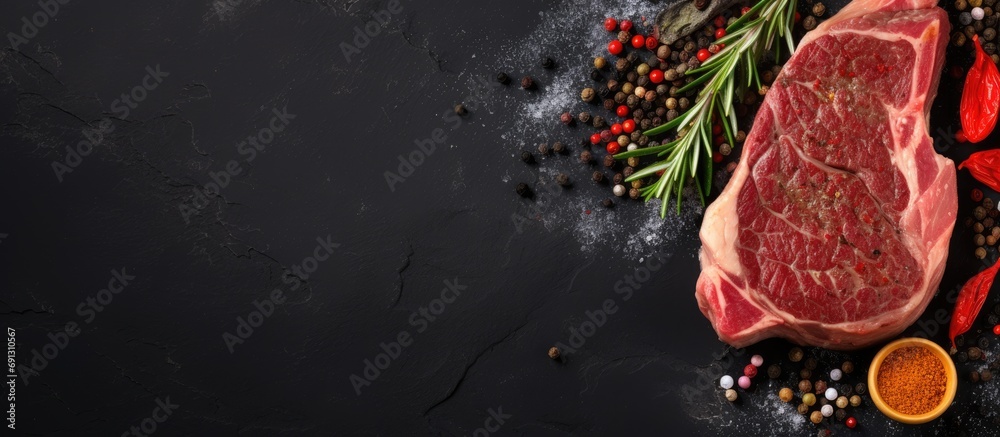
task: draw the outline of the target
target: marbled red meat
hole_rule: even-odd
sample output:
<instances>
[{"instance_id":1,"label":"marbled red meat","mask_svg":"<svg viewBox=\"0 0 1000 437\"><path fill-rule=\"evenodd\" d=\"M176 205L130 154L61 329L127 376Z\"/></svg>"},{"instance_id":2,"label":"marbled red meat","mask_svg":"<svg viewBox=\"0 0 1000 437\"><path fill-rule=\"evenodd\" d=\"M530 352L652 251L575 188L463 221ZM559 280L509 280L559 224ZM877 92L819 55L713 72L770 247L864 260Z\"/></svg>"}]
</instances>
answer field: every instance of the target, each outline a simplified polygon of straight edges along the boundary
<instances>
[{"instance_id":1,"label":"marbled red meat","mask_svg":"<svg viewBox=\"0 0 1000 437\"><path fill-rule=\"evenodd\" d=\"M785 337L797 343L844 350L863 347L897 335L919 317L935 292L943 272L957 209L955 168L952 161L935 153L928 131L929 110L938 84L950 28L946 13L930 0L855 0L805 36L767 94L744 146L742 158L727 187L706 211L702 229L701 275L695 292L700 307L723 341L739 347L770 337Z\"/></svg>"}]
</instances>

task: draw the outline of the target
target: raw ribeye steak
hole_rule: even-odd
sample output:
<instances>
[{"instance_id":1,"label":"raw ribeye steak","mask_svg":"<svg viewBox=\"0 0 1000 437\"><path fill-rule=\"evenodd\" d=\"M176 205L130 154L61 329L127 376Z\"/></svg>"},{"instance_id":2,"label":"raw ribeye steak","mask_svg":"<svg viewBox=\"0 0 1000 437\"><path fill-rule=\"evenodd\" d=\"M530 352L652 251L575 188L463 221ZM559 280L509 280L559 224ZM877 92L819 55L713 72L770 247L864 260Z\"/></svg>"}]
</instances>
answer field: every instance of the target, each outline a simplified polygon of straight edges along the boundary
<instances>
[{"instance_id":1,"label":"raw ribeye steak","mask_svg":"<svg viewBox=\"0 0 1000 437\"><path fill-rule=\"evenodd\" d=\"M929 110L937 87L949 33L948 17L935 0L855 0L806 36L768 91L744 145L742 159L720 197L707 209L701 231L701 273L695 293L700 307L723 341L739 348L769 337L784 337L798 344L854 350L897 335L919 317L940 284L957 210L955 169L952 161L935 153L928 131Z\"/></svg>"}]
</instances>

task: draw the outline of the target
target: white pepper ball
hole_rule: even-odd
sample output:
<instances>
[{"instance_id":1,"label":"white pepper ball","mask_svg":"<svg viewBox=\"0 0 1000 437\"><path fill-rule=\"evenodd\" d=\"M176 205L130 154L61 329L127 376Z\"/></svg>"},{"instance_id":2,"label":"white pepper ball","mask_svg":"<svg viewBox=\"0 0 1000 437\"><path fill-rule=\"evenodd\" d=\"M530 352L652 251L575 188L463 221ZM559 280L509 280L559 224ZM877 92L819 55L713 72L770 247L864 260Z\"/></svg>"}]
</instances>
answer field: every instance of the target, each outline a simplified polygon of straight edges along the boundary
<instances>
[{"instance_id":1,"label":"white pepper ball","mask_svg":"<svg viewBox=\"0 0 1000 437\"><path fill-rule=\"evenodd\" d=\"M821 407L821 414L825 417L830 417L834 414L834 409L833 405L829 404L828 404Z\"/></svg>"},{"instance_id":2,"label":"white pepper ball","mask_svg":"<svg viewBox=\"0 0 1000 437\"><path fill-rule=\"evenodd\" d=\"M976 7L971 10L971 15L974 20L981 20L984 18L985 14L983 8L980 7Z\"/></svg>"},{"instance_id":3,"label":"white pepper ball","mask_svg":"<svg viewBox=\"0 0 1000 437\"><path fill-rule=\"evenodd\" d=\"M632 142L633 143L628 144L627 149L628 151L632 151L638 149L639 147L636 143Z\"/></svg>"},{"instance_id":4,"label":"white pepper ball","mask_svg":"<svg viewBox=\"0 0 1000 437\"><path fill-rule=\"evenodd\" d=\"M613 192L615 196L621 197L625 195L626 193L626 189L624 185L618 184L613 187Z\"/></svg>"},{"instance_id":5,"label":"white pepper ball","mask_svg":"<svg viewBox=\"0 0 1000 437\"><path fill-rule=\"evenodd\" d=\"M830 373L830 379L833 381L839 381L842 377L842 370L840 369L832 369Z\"/></svg>"},{"instance_id":6,"label":"white pepper ball","mask_svg":"<svg viewBox=\"0 0 1000 437\"><path fill-rule=\"evenodd\" d=\"M734 380L732 376L728 375L725 375L721 377L720 382L720 387L724 389L731 389L734 385Z\"/></svg>"},{"instance_id":7,"label":"white pepper ball","mask_svg":"<svg viewBox=\"0 0 1000 437\"><path fill-rule=\"evenodd\" d=\"M836 389L832 387L829 387L825 392L825 396L827 400L833 401L837 399L839 395Z\"/></svg>"},{"instance_id":8,"label":"white pepper ball","mask_svg":"<svg viewBox=\"0 0 1000 437\"><path fill-rule=\"evenodd\" d=\"M646 93L647 90L643 87L641 86L637 86L634 90L634 94L639 97L643 97Z\"/></svg>"}]
</instances>

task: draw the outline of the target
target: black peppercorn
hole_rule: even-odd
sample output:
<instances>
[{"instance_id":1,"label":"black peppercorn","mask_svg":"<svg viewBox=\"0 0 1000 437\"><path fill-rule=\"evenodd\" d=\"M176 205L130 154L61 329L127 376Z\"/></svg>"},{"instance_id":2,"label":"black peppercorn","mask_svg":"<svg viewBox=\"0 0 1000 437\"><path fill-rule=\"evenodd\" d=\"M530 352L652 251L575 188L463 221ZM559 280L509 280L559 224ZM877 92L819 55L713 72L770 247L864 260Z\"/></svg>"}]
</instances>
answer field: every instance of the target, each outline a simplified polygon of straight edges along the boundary
<instances>
[{"instance_id":1,"label":"black peppercorn","mask_svg":"<svg viewBox=\"0 0 1000 437\"><path fill-rule=\"evenodd\" d=\"M809 357L805 359L804 367L810 370L814 370L817 368L818 364L818 360L814 357Z\"/></svg>"},{"instance_id":2,"label":"black peppercorn","mask_svg":"<svg viewBox=\"0 0 1000 437\"><path fill-rule=\"evenodd\" d=\"M655 55L651 56L647 59L646 64L652 69L656 69L660 66L660 62L659 58Z\"/></svg>"},{"instance_id":3,"label":"black peppercorn","mask_svg":"<svg viewBox=\"0 0 1000 437\"><path fill-rule=\"evenodd\" d=\"M835 412L835 419L838 421L843 421L846 419L847 413L844 409L837 409Z\"/></svg>"},{"instance_id":4,"label":"black peppercorn","mask_svg":"<svg viewBox=\"0 0 1000 437\"><path fill-rule=\"evenodd\" d=\"M644 130L644 131L649 129L653 126L650 125L652 124L650 119L646 118L641 120L640 121L640 129Z\"/></svg>"},{"instance_id":5,"label":"black peppercorn","mask_svg":"<svg viewBox=\"0 0 1000 437\"><path fill-rule=\"evenodd\" d=\"M566 146L562 143L558 141L557 141L553 144L552 148L555 153L563 154L567 152L568 151Z\"/></svg>"},{"instance_id":6,"label":"black peppercorn","mask_svg":"<svg viewBox=\"0 0 1000 437\"><path fill-rule=\"evenodd\" d=\"M955 354L955 361L959 363L964 363L968 361L968 355L965 351L961 351Z\"/></svg>"},{"instance_id":7,"label":"black peppercorn","mask_svg":"<svg viewBox=\"0 0 1000 437\"><path fill-rule=\"evenodd\" d=\"M604 206L606 208L610 208L614 206L614 202L610 198L606 198L601 201L602 206Z\"/></svg>"},{"instance_id":8,"label":"black peppercorn","mask_svg":"<svg viewBox=\"0 0 1000 437\"><path fill-rule=\"evenodd\" d=\"M626 166L623 171L622 175L626 178L630 177L633 175L635 171L634 167L628 166ZM619 182L617 183L622 183L620 182Z\"/></svg>"},{"instance_id":9,"label":"black peppercorn","mask_svg":"<svg viewBox=\"0 0 1000 437\"><path fill-rule=\"evenodd\" d=\"M630 66L630 61L624 58L620 58L615 62L615 67L616 71L621 72L626 71Z\"/></svg>"},{"instance_id":10,"label":"black peppercorn","mask_svg":"<svg viewBox=\"0 0 1000 437\"><path fill-rule=\"evenodd\" d=\"M632 113L632 118L637 120L642 119L645 114L645 110L642 108L636 108Z\"/></svg>"},{"instance_id":11,"label":"black peppercorn","mask_svg":"<svg viewBox=\"0 0 1000 437\"><path fill-rule=\"evenodd\" d=\"M854 388L855 392L859 395L865 395L867 392L867 385L864 383L857 383Z\"/></svg>"},{"instance_id":12,"label":"black peppercorn","mask_svg":"<svg viewBox=\"0 0 1000 437\"><path fill-rule=\"evenodd\" d=\"M640 108L641 108L645 111L649 111L653 110L654 105L653 102L651 102L647 100L648 101L644 101L640 102Z\"/></svg>"},{"instance_id":13,"label":"black peppercorn","mask_svg":"<svg viewBox=\"0 0 1000 437\"><path fill-rule=\"evenodd\" d=\"M454 111L457 115L462 116L466 115L468 113L467 109L463 104L459 103L454 107Z\"/></svg>"},{"instance_id":14,"label":"black peppercorn","mask_svg":"<svg viewBox=\"0 0 1000 437\"><path fill-rule=\"evenodd\" d=\"M588 124L591 120L591 114L588 112L582 112L578 115L578 119L581 123L585 124Z\"/></svg>"},{"instance_id":15,"label":"black peppercorn","mask_svg":"<svg viewBox=\"0 0 1000 437\"><path fill-rule=\"evenodd\" d=\"M627 94L621 91L620 91L616 93L614 97L614 101L618 104L624 104L628 96Z\"/></svg>"},{"instance_id":16,"label":"black peppercorn","mask_svg":"<svg viewBox=\"0 0 1000 437\"><path fill-rule=\"evenodd\" d=\"M629 138L631 142L638 142L642 134L640 131L634 131L630 134Z\"/></svg>"},{"instance_id":17,"label":"black peppercorn","mask_svg":"<svg viewBox=\"0 0 1000 437\"><path fill-rule=\"evenodd\" d=\"M649 139L646 135L641 135L637 143L640 147L646 147L649 143Z\"/></svg>"},{"instance_id":18,"label":"black peppercorn","mask_svg":"<svg viewBox=\"0 0 1000 437\"><path fill-rule=\"evenodd\" d=\"M854 389L852 385L848 384L843 384L839 389L839 393L844 396L849 397L854 394Z\"/></svg>"},{"instance_id":19,"label":"black peppercorn","mask_svg":"<svg viewBox=\"0 0 1000 437\"><path fill-rule=\"evenodd\" d=\"M627 61L631 64L635 64L638 60L638 56L637 52L633 51L631 53L630 51L626 57Z\"/></svg>"},{"instance_id":20,"label":"black peppercorn","mask_svg":"<svg viewBox=\"0 0 1000 437\"><path fill-rule=\"evenodd\" d=\"M496 77L497 82L507 85L510 81L510 79L507 74L503 72L499 72Z\"/></svg>"},{"instance_id":21,"label":"black peppercorn","mask_svg":"<svg viewBox=\"0 0 1000 437\"><path fill-rule=\"evenodd\" d=\"M540 154L544 156L550 155L551 154L551 150L549 147L547 143L542 143L538 145L537 149Z\"/></svg>"},{"instance_id":22,"label":"black peppercorn","mask_svg":"<svg viewBox=\"0 0 1000 437\"><path fill-rule=\"evenodd\" d=\"M523 162L527 164L530 164L535 162L533 155L528 151L522 151L522 152L520 157Z\"/></svg>"},{"instance_id":23,"label":"black peppercorn","mask_svg":"<svg viewBox=\"0 0 1000 437\"><path fill-rule=\"evenodd\" d=\"M556 183L561 186L563 187L567 187L571 186L569 178L566 174L562 173L559 173L555 178Z\"/></svg>"},{"instance_id":24,"label":"black peppercorn","mask_svg":"<svg viewBox=\"0 0 1000 437\"><path fill-rule=\"evenodd\" d=\"M780 377L782 372L781 367L777 364L771 364L767 370L768 377L771 379L776 379Z\"/></svg>"},{"instance_id":25,"label":"black peppercorn","mask_svg":"<svg viewBox=\"0 0 1000 437\"><path fill-rule=\"evenodd\" d=\"M972 370L969 374L969 379L974 383L978 383L980 380L980 374L977 370Z\"/></svg>"},{"instance_id":26,"label":"black peppercorn","mask_svg":"<svg viewBox=\"0 0 1000 437\"><path fill-rule=\"evenodd\" d=\"M598 93L603 99L607 99L612 97L613 96L613 92L608 86L604 85L603 85L599 88Z\"/></svg>"},{"instance_id":27,"label":"black peppercorn","mask_svg":"<svg viewBox=\"0 0 1000 437\"><path fill-rule=\"evenodd\" d=\"M546 69L551 69L555 68L556 65L554 60L548 57L543 57L541 61L541 66Z\"/></svg>"},{"instance_id":28,"label":"black peppercorn","mask_svg":"<svg viewBox=\"0 0 1000 437\"><path fill-rule=\"evenodd\" d=\"M646 76L641 76L637 78L636 83L637 85L643 87L647 87L650 83L650 79Z\"/></svg>"},{"instance_id":29,"label":"black peppercorn","mask_svg":"<svg viewBox=\"0 0 1000 437\"><path fill-rule=\"evenodd\" d=\"M611 168L615 167L616 161L612 155L606 155L603 160L604 167Z\"/></svg>"},{"instance_id":30,"label":"black peppercorn","mask_svg":"<svg viewBox=\"0 0 1000 437\"><path fill-rule=\"evenodd\" d=\"M600 129L606 127L607 125L606 121L603 117L599 116L594 116L592 120L592 123L593 127Z\"/></svg>"},{"instance_id":31,"label":"black peppercorn","mask_svg":"<svg viewBox=\"0 0 1000 437\"><path fill-rule=\"evenodd\" d=\"M601 73L597 68L591 70L590 74L590 78L595 81L599 81L603 79L603 77Z\"/></svg>"},{"instance_id":32,"label":"black peppercorn","mask_svg":"<svg viewBox=\"0 0 1000 437\"><path fill-rule=\"evenodd\" d=\"M708 7L709 1L710 0L694 0L694 7L699 11L703 11Z\"/></svg>"},{"instance_id":33,"label":"black peppercorn","mask_svg":"<svg viewBox=\"0 0 1000 437\"><path fill-rule=\"evenodd\" d=\"M624 177L622 173L615 173L612 180L615 185L621 184L624 180L625 177Z\"/></svg>"},{"instance_id":34,"label":"black peppercorn","mask_svg":"<svg viewBox=\"0 0 1000 437\"><path fill-rule=\"evenodd\" d=\"M980 377L981 381L985 382L989 382L992 378L992 373L989 369L985 369L980 372Z\"/></svg>"},{"instance_id":35,"label":"black peppercorn","mask_svg":"<svg viewBox=\"0 0 1000 437\"><path fill-rule=\"evenodd\" d=\"M982 350L977 347L973 346L968 349L967 353L970 360L975 361L979 360L983 358L983 354Z\"/></svg>"},{"instance_id":36,"label":"black peppercorn","mask_svg":"<svg viewBox=\"0 0 1000 437\"><path fill-rule=\"evenodd\" d=\"M612 99L605 99L603 102L603 106L605 109L610 111L615 109L616 105L617 105L615 101Z\"/></svg>"},{"instance_id":37,"label":"black peppercorn","mask_svg":"<svg viewBox=\"0 0 1000 437\"><path fill-rule=\"evenodd\" d=\"M592 174L592 180L597 183L601 183L605 180L603 172L599 171L594 171Z\"/></svg>"},{"instance_id":38,"label":"black peppercorn","mask_svg":"<svg viewBox=\"0 0 1000 437\"><path fill-rule=\"evenodd\" d=\"M990 343L988 338L985 336L980 336L977 341L978 344L977 344L979 348L984 350L989 348Z\"/></svg>"},{"instance_id":39,"label":"black peppercorn","mask_svg":"<svg viewBox=\"0 0 1000 437\"><path fill-rule=\"evenodd\" d=\"M521 81L521 85L522 89L529 90L535 89L536 86L534 81L532 77L528 76L525 76Z\"/></svg>"},{"instance_id":40,"label":"black peppercorn","mask_svg":"<svg viewBox=\"0 0 1000 437\"><path fill-rule=\"evenodd\" d=\"M965 336L964 334L958 336L954 339L956 347L960 348L965 346Z\"/></svg>"},{"instance_id":41,"label":"black peppercorn","mask_svg":"<svg viewBox=\"0 0 1000 437\"><path fill-rule=\"evenodd\" d=\"M531 191L527 184L522 182L516 186L516 193L522 197L527 198L532 196Z\"/></svg>"}]
</instances>

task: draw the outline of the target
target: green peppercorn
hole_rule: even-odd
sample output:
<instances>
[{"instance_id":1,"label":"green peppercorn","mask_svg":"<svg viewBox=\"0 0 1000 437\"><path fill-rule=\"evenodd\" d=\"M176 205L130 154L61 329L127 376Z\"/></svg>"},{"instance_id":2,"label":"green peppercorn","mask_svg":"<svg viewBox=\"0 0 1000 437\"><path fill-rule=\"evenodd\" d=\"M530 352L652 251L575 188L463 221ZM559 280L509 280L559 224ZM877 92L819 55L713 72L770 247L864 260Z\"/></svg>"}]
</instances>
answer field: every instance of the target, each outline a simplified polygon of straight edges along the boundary
<instances>
[{"instance_id":1,"label":"green peppercorn","mask_svg":"<svg viewBox=\"0 0 1000 437\"><path fill-rule=\"evenodd\" d=\"M979 247L975 249L974 255L975 255L977 259L984 259L987 255L987 253L986 249L982 247Z\"/></svg>"},{"instance_id":2,"label":"green peppercorn","mask_svg":"<svg viewBox=\"0 0 1000 437\"><path fill-rule=\"evenodd\" d=\"M636 73L641 76L644 76L648 74L650 70L650 66L649 65L645 63L640 63L636 68Z\"/></svg>"},{"instance_id":3,"label":"green peppercorn","mask_svg":"<svg viewBox=\"0 0 1000 437\"><path fill-rule=\"evenodd\" d=\"M601 56L599 56L594 58L593 66L598 69L603 69L607 66L607 62L605 58Z\"/></svg>"},{"instance_id":4,"label":"green peppercorn","mask_svg":"<svg viewBox=\"0 0 1000 437\"><path fill-rule=\"evenodd\" d=\"M594 89L589 87L583 89L581 93L581 97L584 102L592 102L594 99L596 94Z\"/></svg>"}]
</instances>

